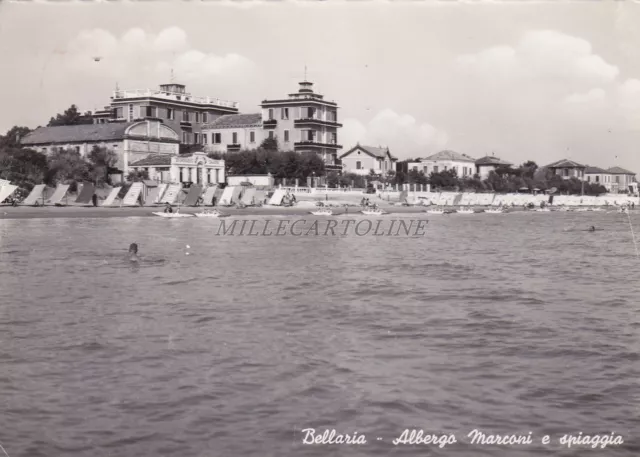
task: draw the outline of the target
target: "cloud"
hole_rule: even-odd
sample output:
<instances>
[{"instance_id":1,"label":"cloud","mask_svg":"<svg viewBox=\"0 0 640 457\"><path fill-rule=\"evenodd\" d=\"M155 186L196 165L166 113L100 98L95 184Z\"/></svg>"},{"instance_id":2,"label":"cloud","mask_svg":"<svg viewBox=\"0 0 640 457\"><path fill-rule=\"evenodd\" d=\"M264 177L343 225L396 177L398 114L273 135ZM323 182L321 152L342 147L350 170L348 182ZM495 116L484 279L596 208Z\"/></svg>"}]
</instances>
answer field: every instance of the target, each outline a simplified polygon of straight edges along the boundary
<instances>
[{"instance_id":1,"label":"cloud","mask_svg":"<svg viewBox=\"0 0 640 457\"><path fill-rule=\"evenodd\" d=\"M447 86L451 101L447 106L448 119L439 122L451 135L452 148L473 155L483 155L492 151L515 162L531 159L546 163L566 157L610 167L602 152L610 149L615 141L629 141L614 138L615 133L627 139L640 125L640 80L631 79L620 81L620 69L596 53L590 42L582 38L551 30L532 30L525 32L514 44L502 44L459 56L454 60ZM443 96L440 101L441 108L447 100Z\"/></svg>"},{"instance_id":2,"label":"cloud","mask_svg":"<svg viewBox=\"0 0 640 457\"><path fill-rule=\"evenodd\" d=\"M156 34L149 33L140 28L131 28L119 38L104 30L98 29L83 31L69 44L68 61L73 71L93 77L106 77L125 81L135 75L137 80L157 83L157 72L164 72L165 78L169 77L170 69L174 70L176 78L191 82L195 79L202 81L212 77L234 79L241 73L249 71L253 65L250 59L234 53L221 55L193 48L189 42L187 33L179 27L169 27ZM100 65L96 65L93 57L101 57Z\"/></svg>"},{"instance_id":3,"label":"cloud","mask_svg":"<svg viewBox=\"0 0 640 457\"><path fill-rule=\"evenodd\" d=\"M457 62L461 69L491 78L500 77L515 79L552 79L576 82L583 80L585 84L605 83L613 81L619 74L619 68L608 63L601 57L593 53L592 46L586 40L551 30L527 31L514 47L504 45L492 47L475 53L459 56Z\"/></svg>"},{"instance_id":4,"label":"cloud","mask_svg":"<svg viewBox=\"0 0 640 457\"><path fill-rule=\"evenodd\" d=\"M580 105L585 104L595 104L604 102L606 98L606 94L604 90L600 88L596 88L584 93L576 93L572 94L565 99L566 103L571 104L576 104Z\"/></svg>"},{"instance_id":5,"label":"cloud","mask_svg":"<svg viewBox=\"0 0 640 457\"><path fill-rule=\"evenodd\" d=\"M377 113L366 125L355 119L344 119L341 134L341 141L346 151L358 143L373 146L388 146L393 154L400 158L405 158L428 155L441 149L446 145L448 139L446 133L427 123L420 123L412 116L405 114L399 114L390 109L385 109Z\"/></svg>"}]
</instances>

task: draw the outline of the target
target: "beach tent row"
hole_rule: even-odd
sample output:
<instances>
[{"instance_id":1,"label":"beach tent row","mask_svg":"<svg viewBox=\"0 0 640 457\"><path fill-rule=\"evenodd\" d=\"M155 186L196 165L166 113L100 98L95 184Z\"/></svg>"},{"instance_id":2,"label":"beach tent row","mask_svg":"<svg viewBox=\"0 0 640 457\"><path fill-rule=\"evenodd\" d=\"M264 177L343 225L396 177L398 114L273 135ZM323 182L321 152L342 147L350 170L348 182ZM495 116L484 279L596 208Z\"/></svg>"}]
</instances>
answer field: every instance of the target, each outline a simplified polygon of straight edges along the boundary
<instances>
[{"instance_id":1,"label":"beach tent row","mask_svg":"<svg viewBox=\"0 0 640 457\"><path fill-rule=\"evenodd\" d=\"M175 204L179 198L182 191L182 184L157 184L153 182L137 182L132 184L118 206L138 206L142 201L145 206L160 204ZM47 187L44 183L35 186L21 204L25 206L46 205L61 205L67 194L70 186L66 184L59 184L47 199L46 193ZM182 204L186 206L195 206L202 196L205 205L211 205L218 186L208 187L205 191L201 185L193 185L189 189ZM92 204L96 188L93 183L84 183L79 189L75 204ZM7 180L0 180L0 203L7 199L16 191L18 187L10 184ZM106 207L115 206L122 187L114 187L100 206Z\"/></svg>"}]
</instances>

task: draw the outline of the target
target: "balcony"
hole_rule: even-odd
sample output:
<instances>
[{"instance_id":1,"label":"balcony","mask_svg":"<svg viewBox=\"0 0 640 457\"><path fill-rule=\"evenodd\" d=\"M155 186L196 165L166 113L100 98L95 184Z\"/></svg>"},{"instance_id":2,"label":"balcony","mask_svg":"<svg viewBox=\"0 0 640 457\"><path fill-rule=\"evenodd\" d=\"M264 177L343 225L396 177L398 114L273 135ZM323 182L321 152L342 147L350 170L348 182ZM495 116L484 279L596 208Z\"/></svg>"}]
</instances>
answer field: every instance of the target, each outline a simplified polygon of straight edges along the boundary
<instances>
[{"instance_id":1,"label":"balcony","mask_svg":"<svg viewBox=\"0 0 640 457\"><path fill-rule=\"evenodd\" d=\"M329 127L342 127L342 125L336 121L332 121L319 119L315 118L303 118L294 120L294 127L301 127L305 126L314 125Z\"/></svg>"},{"instance_id":2,"label":"balcony","mask_svg":"<svg viewBox=\"0 0 640 457\"><path fill-rule=\"evenodd\" d=\"M227 144L227 151L237 151L241 149L241 144L233 143L231 144Z\"/></svg>"},{"instance_id":3,"label":"balcony","mask_svg":"<svg viewBox=\"0 0 640 457\"><path fill-rule=\"evenodd\" d=\"M272 129L276 128L277 124L277 120L275 119L269 119L263 121L263 127L265 128Z\"/></svg>"},{"instance_id":4,"label":"balcony","mask_svg":"<svg viewBox=\"0 0 640 457\"><path fill-rule=\"evenodd\" d=\"M324 143L313 140L304 140L306 141L295 142L294 145L295 148L320 148L341 149L343 146L335 143Z\"/></svg>"}]
</instances>

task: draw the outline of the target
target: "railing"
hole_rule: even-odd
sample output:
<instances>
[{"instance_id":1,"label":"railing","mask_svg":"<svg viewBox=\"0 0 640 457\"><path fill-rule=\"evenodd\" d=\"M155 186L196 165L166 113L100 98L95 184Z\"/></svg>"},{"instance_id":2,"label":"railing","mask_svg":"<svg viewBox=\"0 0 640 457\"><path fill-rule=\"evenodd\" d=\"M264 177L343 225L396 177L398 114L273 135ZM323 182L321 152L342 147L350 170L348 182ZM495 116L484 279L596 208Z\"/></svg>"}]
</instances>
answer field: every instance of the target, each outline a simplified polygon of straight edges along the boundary
<instances>
[{"instance_id":1,"label":"railing","mask_svg":"<svg viewBox=\"0 0 640 457\"><path fill-rule=\"evenodd\" d=\"M307 187L281 186L279 186L279 190L280 189L294 193L318 194L337 193L350 193L361 194L366 192L366 189L356 188L330 188L325 186L321 187L315 187L311 188Z\"/></svg>"},{"instance_id":2,"label":"railing","mask_svg":"<svg viewBox=\"0 0 640 457\"><path fill-rule=\"evenodd\" d=\"M227 149L239 149L241 148L241 144L235 143L231 144L227 144Z\"/></svg>"},{"instance_id":3,"label":"railing","mask_svg":"<svg viewBox=\"0 0 640 457\"><path fill-rule=\"evenodd\" d=\"M239 109L239 102L222 100L214 97L199 97L188 94L163 91L155 89L141 89L139 90L121 90L113 92L113 98L118 99L140 97L148 97L163 98L169 100L174 100L202 104L210 104L225 107Z\"/></svg>"},{"instance_id":4,"label":"railing","mask_svg":"<svg viewBox=\"0 0 640 457\"><path fill-rule=\"evenodd\" d=\"M336 148L342 148L342 145L340 145L336 143L331 142L329 143L325 143L312 140L308 140L304 141L295 142L293 146L298 146L302 147L307 146L325 147Z\"/></svg>"},{"instance_id":5,"label":"railing","mask_svg":"<svg viewBox=\"0 0 640 457\"><path fill-rule=\"evenodd\" d=\"M275 128L277 125L277 121L278 120L274 119L263 120L263 127L271 127Z\"/></svg>"}]
</instances>

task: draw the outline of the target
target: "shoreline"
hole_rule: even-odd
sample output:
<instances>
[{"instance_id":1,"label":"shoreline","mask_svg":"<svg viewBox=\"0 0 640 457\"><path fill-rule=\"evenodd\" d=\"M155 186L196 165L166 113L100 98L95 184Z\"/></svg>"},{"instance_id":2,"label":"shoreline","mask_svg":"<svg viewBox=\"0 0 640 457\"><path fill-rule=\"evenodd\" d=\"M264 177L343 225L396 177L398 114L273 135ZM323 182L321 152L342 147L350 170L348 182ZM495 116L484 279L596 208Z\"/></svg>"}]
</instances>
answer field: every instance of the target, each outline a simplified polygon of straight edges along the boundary
<instances>
[{"instance_id":1,"label":"shoreline","mask_svg":"<svg viewBox=\"0 0 640 457\"><path fill-rule=\"evenodd\" d=\"M58 207L54 206L36 207L21 207L1 206L0 211L0 219L41 219L64 218L115 218L138 217L155 217L152 212L160 212L164 211L164 206L150 207L111 207L107 208L88 206L68 206ZM243 209L219 207L180 207L180 213L189 214L199 213L205 209L216 209L222 213L232 216L298 216L307 215L311 216L310 212L316 208L286 207L266 207L248 207ZM382 208L389 214L426 214L426 207L415 207L391 206ZM348 215L362 215L360 207L349 207ZM345 208L333 208L337 216L345 213Z\"/></svg>"},{"instance_id":2,"label":"shoreline","mask_svg":"<svg viewBox=\"0 0 640 457\"><path fill-rule=\"evenodd\" d=\"M72 218L120 218L143 217L155 217L152 212L163 212L164 206L134 207L100 207L73 205L66 206L22 207L4 206L0 206L0 219L39 219ZM242 209L231 207L180 207L180 213L192 214L207 210L215 209L230 216L301 216L306 215L311 216L310 211L317 209L313 207L287 207L275 206L249 207ZM398 214L416 214L427 215L428 207L422 206L378 205L383 210L389 215ZM349 207L347 215L364 216L361 212L362 208L358 207ZM520 207L508 208L507 213L520 212L533 212ZM335 216L345 215L346 208L342 207L334 207ZM457 206L443 208L447 210L454 210L459 208ZM483 209L486 207L471 207L476 210ZM609 212L613 209L602 211Z\"/></svg>"}]
</instances>

